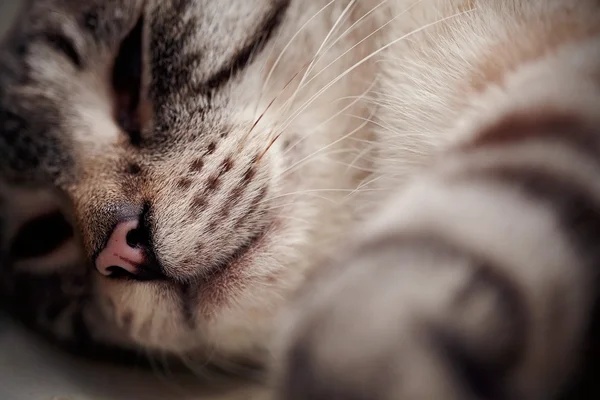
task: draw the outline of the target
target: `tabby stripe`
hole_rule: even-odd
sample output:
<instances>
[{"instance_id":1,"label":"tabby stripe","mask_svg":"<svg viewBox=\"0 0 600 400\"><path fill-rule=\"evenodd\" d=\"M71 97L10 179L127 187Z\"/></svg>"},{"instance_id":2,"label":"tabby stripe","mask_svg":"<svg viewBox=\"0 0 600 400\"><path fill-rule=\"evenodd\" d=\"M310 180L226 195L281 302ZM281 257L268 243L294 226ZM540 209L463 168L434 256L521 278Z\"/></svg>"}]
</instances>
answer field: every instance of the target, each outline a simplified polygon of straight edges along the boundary
<instances>
[{"instance_id":1,"label":"tabby stripe","mask_svg":"<svg viewBox=\"0 0 600 400\"><path fill-rule=\"evenodd\" d=\"M152 72L152 83L151 88L153 97L153 101L157 104L163 104L168 98L168 94L178 93L191 81L191 74L195 67L195 63L200 59L201 55L196 53L187 56L183 56L183 59L174 65L173 61L193 39L198 23L196 17L191 17L179 32L169 32L168 28L155 23L152 27L153 31L150 46L153 49L151 66ZM173 17L172 25L178 26L177 17Z\"/></svg>"},{"instance_id":2,"label":"tabby stripe","mask_svg":"<svg viewBox=\"0 0 600 400\"><path fill-rule=\"evenodd\" d=\"M47 32L39 33L38 39L48 45L56 51L66 56L71 63L79 70L83 69L83 63L80 55L72 39L60 33Z\"/></svg>"},{"instance_id":3,"label":"tabby stripe","mask_svg":"<svg viewBox=\"0 0 600 400\"><path fill-rule=\"evenodd\" d=\"M569 235L579 251L591 258L590 263L600 260L600 251L595 251L594 238L600 237L600 200L591 188L585 185L587 175L558 171L550 158L545 166L533 165L524 158L523 165L514 165L502 164L501 160L491 165L467 166L467 170L461 173L462 178L492 179L517 188L536 200L547 203L558 213L564 228L564 233ZM555 115L550 117L538 118L517 115L508 118L484 132L462 148L464 150L474 150L478 148L497 145L518 145L537 140L543 155L544 147L550 143L557 143L571 150L563 154L571 157L561 161L562 164L577 161L576 156L589 159L592 163L592 172L595 168L600 175L600 148L599 133L587 126L579 119L566 115Z\"/></svg>"},{"instance_id":4,"label":"tabby stripe","mask_svg":"<svg viewBox=\"0 0 600 400\"><path fill-rule=\"evenodd\" d=\"M558 174L537 168L521 168L499 166L489 169L470 172L470 176L477 175L483 179L492 179L512 186L538 201L549 204L558 214L562 232L582 256L592 282L598 282L598 268L600 264L600 248L598 241L600 234L600 201L583 185ZM580 391L589 392L593 389L597 394L599 389L596 383L596 372L600 364L600 345L597 339L600 329L600 300L596 297L582 344L584 351L580 366L579 374L575 376L571 384L564 388L561 398L565 399L582 397ZM570 306L564 303L562 295L559 291L548 299L554 320L552 325L559 331L567 322L563 320Z\"/></svg>"},{"instance_id":5,"label":"tabby stripe","mask_svg":"<svg viewBox=\"0 0 600 400\"><path fill-rule=\"evenodd\" d=\"M240 49L236 53L222 68L203 83L198 86L196 90L201 93L207 93L218 89L244 69L263 48L272 36L275 30L281 23L284 15L290 3L290 0L276 0L274 6L259 25L258 29L249 37L250 42Z\"/></svg>"},{"instance_id":6,"label":"tabby stripe","mask_svg":"<svg viewBox=\"0 0 600 400\"><path fill-rule=\"evenodd\" d=\"M599 134L579 120L567 115L558 115L537 119L530 117L517 115L506 119L482 133L460 148L464 150L472 150L476 148L498 145L505 145L520 141L522 142L534 140L544 141L551 140L558 141L586 154L591 154L596 159L600 154L600 145Z\"/></svg>"},{"instance_id":7,"label":"tabby stripe","mask_svg":"<svg viewBox=\"0 0 600 400\"><path fill-rule=\"evenodd\" d=\"M190 284L184 283L178 286L179 295L181 302L181 310L184 321L187 326L191 329L196 329L196 310L198 291L196 287Z\"/></svg>"},{"instance_id":8,"label":"tabby stripe","mask_svg":"<svg viewBox=\"0 0 600 400\"><path fill-rule=\"evenodd\" d=\"M585 186L575 176L569 177L564 172L552 171L552 160L548 160L548 166L543 168L531 165L527 166L527 160L524 160L524 166L502 165L477 166L475 170L470 169L464 172L466 179L476 177L501 181L508 185L516 186L523 192L539 201L545 202L552 206L559 215L564 228L564 233L569 235L579 251L589 258L588 264L593 265L600 260L600 250L596 250L595 238L600 237L600 200L594 194L593 190ZM514 116L484 132L461 148L467 150L496 145L504 145L537 140L542 148L549 140L567 147L579 154L592 160L600 173L600 147L599 132L583 124L581 120L565 115L556 115L545 119L520 116Z\"/></svg>"},{"instance_id":9,"label":"tabby stripe","mask_svg":"<svg viewBox=\"0 0 600 400\"><path fill-rule=\"evenodd\" d=\"M478 291L496 291L502 302L497 304L499 317L510 318L512 329L500 349L485 349L477 354L455 338L452 331L445 330L443 325L427 324L432 331L431 336L433 343L437 343L438 350L444 353L456 368L456 373L464 385L480 398L493 399L502 399L507 398L505 381L510 371L518 365L525 353L531 324L530 315L526 294L513 277L506 273L506 269L496 261L492 261L440 235L433 233L409 233L396 231L366 243L350 255L351 260L339 264L346 265L356 261L356 253L365 258L379 259L382 254L390 251L407 253L436 254L441 258L466 260L465 267L473 270L470 281L464 283L462 290L454 294L453 305L458 310L477 300ZM397 266L403 268L423 268L422 263ZM438 267L446 267L443 263Z\"/></svg>"},{"instance_id":10,"label":"tabby stripe","mask_svg":"<svg viewBox=\"0 0 600 400\"><path fill-rule=\"evenodd\" d=\"M464 178L469 179L473 178L498 181L515 188L538 201L543 202L551 206L558 215L562 225L563 234L568 237L579 252L587 258L586 264L591 267L597 267L600 260L600 247L596 241L600 236L600 199L596 198L590 190L577 181L541 168L498 165L466 172Z\"/></svg>"},{"instance_id":11,"label":"tabby stripe","mask_svg":"<svg viewBox=\"0 0 600 400\"><path fill-rule=\"evenodd\" d=\"M496 288L502 294L503 304L510 309L509 315L514 316L515 322L515 344L512 351L504 354L495 366L497 371L509 369L517 363L525 348L529 323L526 296L521 287L511 275L505 273L505 268L496 262L486 258L470 249L455 243L443 236L432 233L409 233L396 231L367 242L350 254L351 260L338 263L344 266L351 264L358 254L365 258L372 253L375 260L382 254L392 249L409 253L419 252L423 254L445 254L453 258L460 258L466 260L474 271L471 282L465 285L463 291L457 294L455 300L459 305L463 300L468 298L472 289L478 285L483 285ZM418 269L420 265L402 265L403 268L413 267Z\"/></svg>"}]
</instances>

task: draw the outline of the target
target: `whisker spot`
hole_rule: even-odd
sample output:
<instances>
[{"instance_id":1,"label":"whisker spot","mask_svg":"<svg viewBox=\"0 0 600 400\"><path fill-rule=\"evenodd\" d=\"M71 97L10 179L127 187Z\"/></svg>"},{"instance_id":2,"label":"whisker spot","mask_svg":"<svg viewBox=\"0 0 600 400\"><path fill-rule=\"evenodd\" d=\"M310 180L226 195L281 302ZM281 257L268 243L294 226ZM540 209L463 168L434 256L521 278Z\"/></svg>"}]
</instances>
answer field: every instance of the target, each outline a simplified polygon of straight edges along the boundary
<instances>
[{"instance_id":1,"label":"whisker spot","mask_svg":"<svg viewBox=\"0 0 600 400\"><path fill-rule=\"evenodd\" d=\"M255 169L252 167L250 167L246 172L244 175L243 180L244 183L247 184L251 182L254 177L255 177L256 173Z\"/></svg>"},{"instance_id":2,"label":"whisker spot","mask_svg":"<svg viewBox=\"0 0 600 400\"><path fill-rule=\"evenodd\" d=\"M211 142L208 146L206 152L207 155L209 155L213 154L216 149L216 144L215 142Z\"/></svg>"},{"instance_id":3,"label":"whisker spot","mask_svg":"<svg viewBox=\"0 0 600 400\"><path fill-rule=\"evenodd\" d=\"M191 203L191 208L194 213L196 213L204 211L207 205L207 203L206 198L202 195L198 195L193 198L193 199Z\"/></svg>"},{"instance_id":4,"label":"whisker spot","mask_svg":"<svg viewBox=\"0 0 600 400\"><path fill-rule=\"evenodd\" d=\"M223 161L221 165L221 169L222 173L229 172L233 167L233 160L229 157Z\"/></svg>"},{"instance_id":5,"label":"whisker spot","mask_svg":"<svg viewBox=\"0 0 600 400\"><path fill-rule=\"evenodd\" d=\"M187 178L179 178L177 182L177 187L182 190L186 190L190 188L192 184L192 183L191 179Z\"/></svg>"},{"instance_id":6,"label":"whisker spot","mask_svg":"<svg viewBox=\"0 0 600 400\"><path fill-rule=\"evenodd\" d=\"M128 163L127 167L126 172L131 175L137 175L141 173L141 167L139 164L132 162L133 163Z\"/></svg>"},{"instance_id":7,"label":"whisker spot","mask_svg":"<svg viewBox=\"0 0 600 400\"><path fill-rule=\"evenodd\" d=\"M202 158L199 158L195 160L190 164L190 170L193 172L201 172L204 166L204 162Z\"/></svg>"},{"instance_id":8,"label":"whisker spot","mask_svg":"<svg viewBox=\"0 0 600 400\"><path fill-rule=\"evenodd\" d=\"M206 187L208 191L213 191L217 189L220 183L219 176L215 175L210 177L207 182L207 186Z\"/></svg>"}]
</instances>

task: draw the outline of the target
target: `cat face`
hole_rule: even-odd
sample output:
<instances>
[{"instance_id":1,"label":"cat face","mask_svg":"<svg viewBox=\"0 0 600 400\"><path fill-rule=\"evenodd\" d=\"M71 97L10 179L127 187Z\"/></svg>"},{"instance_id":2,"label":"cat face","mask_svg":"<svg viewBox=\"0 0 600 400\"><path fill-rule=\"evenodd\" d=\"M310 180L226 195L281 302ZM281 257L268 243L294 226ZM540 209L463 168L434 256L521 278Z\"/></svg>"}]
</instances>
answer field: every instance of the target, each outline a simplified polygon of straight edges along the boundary
<instances>
[{"instance_id":1,"label":"cat face","mask_svg":"<svg viewBox=\"0 0 600 400\"><path fill-rule=\"evenodd\" d=\"M178 353L213 348L234 354L257 347L285 292L299 280L305 267L301 251L324 219L345 218L345 204L332 207L333 195L306 196L304 191L353 187L359 173L348 167L360 152L351 144L335 144L337 139L352 132L361 137L361 120L342 116L340 111L363 113L355 99L371 83L348 73L342 86L315 97L316 92L354 62L348 50L360 29L337 42L316 62L310 64L329 28L346 5L336 5L319 14L320 1L307 6L289 0L261 1L177 1L172 2L40 1L31 3L5 41L0 72L0 146L4 158L0 159L2 215L1 280L4 302L10 311L41 332L67 342L116 344ZM312 80L299 81L308 65L318 71L333 60L335 65ZM323 34L299 28L314 15ZM328 145L328 152L313 154ZM295 45L285 49L295 35ZM330 150L342 154L331 158Z\"/></svg>"}]
</instances>

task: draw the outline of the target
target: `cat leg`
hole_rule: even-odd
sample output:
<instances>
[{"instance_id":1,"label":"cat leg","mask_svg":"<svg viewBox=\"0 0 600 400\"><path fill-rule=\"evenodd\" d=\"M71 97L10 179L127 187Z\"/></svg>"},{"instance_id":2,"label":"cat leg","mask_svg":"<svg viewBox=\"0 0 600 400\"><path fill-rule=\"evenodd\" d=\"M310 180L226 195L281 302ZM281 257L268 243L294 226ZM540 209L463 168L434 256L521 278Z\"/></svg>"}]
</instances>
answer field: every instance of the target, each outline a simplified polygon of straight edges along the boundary
<instances>
[{"instance_id":1,"label":"cat leg","mask_svg":"<svg viewBox=\"0 0 600 400\"><path fill-rule=\"evenodd\" d=\"M576 121L529 126L524 123L499 125L454 150L392 199L343 255L313 275L297 298L287 331L279 389L280 399L553 399L576 366L591 318L599 255L596 243L600 235L600 142L594 132Z\"/></svg>"}]
</instances>

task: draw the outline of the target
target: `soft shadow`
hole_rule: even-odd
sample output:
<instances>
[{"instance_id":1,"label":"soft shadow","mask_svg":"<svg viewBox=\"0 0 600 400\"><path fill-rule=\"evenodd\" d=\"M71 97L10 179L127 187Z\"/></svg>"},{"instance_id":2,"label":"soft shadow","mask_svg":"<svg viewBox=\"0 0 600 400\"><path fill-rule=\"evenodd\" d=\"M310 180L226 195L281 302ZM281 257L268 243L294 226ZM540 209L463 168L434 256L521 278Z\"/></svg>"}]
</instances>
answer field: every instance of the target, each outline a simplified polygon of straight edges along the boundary
<instances>
[{"instance_id":1,"label":"soft shadow","mask_svg":"<svg viewBox=\"0 0 600 400\"><path fill-rule=\"evenodd\" d=\"M0 399L23 400L48 400L52 399L69 400L188 400L196 399L211 400L226 400L245 399L262 400L268 397L266 392L253 383L230 379L226 380L221 379L209 380L187 375L169 374L132 367L122 367L89 362L75 358L50 347L4 317L0 314Z\"/></svg>"}]
</instances>

